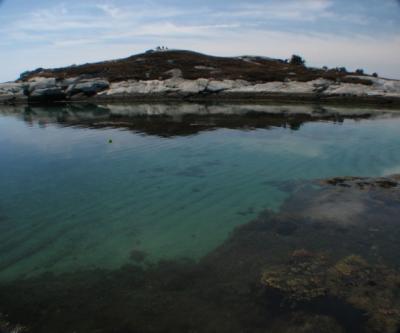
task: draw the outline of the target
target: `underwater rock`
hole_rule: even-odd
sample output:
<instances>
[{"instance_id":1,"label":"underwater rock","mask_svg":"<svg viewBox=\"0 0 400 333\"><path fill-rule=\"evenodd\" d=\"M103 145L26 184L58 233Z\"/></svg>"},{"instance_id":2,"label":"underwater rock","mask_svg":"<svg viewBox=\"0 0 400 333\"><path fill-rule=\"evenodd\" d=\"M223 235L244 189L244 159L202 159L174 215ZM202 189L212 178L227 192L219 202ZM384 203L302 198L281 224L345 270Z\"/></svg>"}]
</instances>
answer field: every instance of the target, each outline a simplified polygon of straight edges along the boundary
<instances>
[{"instance_id":1,"label":"underwater rock","mask_svg":"<svg viewBox=\"0 0 400 333\"><path fill-rule=\"evenodd\" d=\"M385 266L371 265L360 256L351 255L331 264L329 258L325 254L313 253L302 249L294 252L289 259L286 265L277 266L264 271L261 278L261 283L266 287L280 292L285 300L295 305L298 302L311 302L326 296L342 300L357 309L365 312L368 317L367 326L370 332L391 333L397 333L400 327L400 301L399 297L400 277L399 273Z\"/></svg>"},{"instance_id":2,"label":"underwater rock","mask_svg":"<svg viewBox=\"0 0 400 333\"><path fill-rule=\"evenodd\" d=\"M325 184L349 188L355 188L363 190L368 190L380 188L385 189L389 189L393 188L400 187L400 175L394 175L390 176L376 178L350 177L337 177L322 181L322 184Z\"/></svg>"},{"instance_id":3,"label":"underwater rock","mask_svg":"<svg viewBox=\"0 0 400 333\"><path fill-rule=\"evenodd\" d=\"M396 222L393 218L400 210L400 175L394 175L376 178L346 177L340 177L323 180L313 181L311 185L303 184L293 191L294 193L283 205L282 211L292 212L297 220L301 218L310 221L327 223L345 228L349 228L362 225L376 228L377 226L390 221Z\"/></svg>"},{"instance_id":4,"label":"underwater rock","mask_svg":"<svg viewBox=\"0 0 400 333\"><path fill-rule=\"evenodd\" d=\"M267 270L263 272L261 280L262 284L270 288L278 290L284 293L288 300L292 302L301 301L309 301L327 294L328 290L325 282L326 276L325 270L329 267L325 255L314 254L303 249L294 252L291 256L287 266L278 267L271 270Z\"/></svg>"},{"instance_id":5,"label":"underwater rock","mask_svg":"<svg viewBox=\"0 0 400 333\"><path fill-rule=\"evenodd\" d=\"M131 260L135 262L140 263L144 261L145 261L146 257L147 257L147 253L141 250L137 249L133 249L130 253L129 257L130 259Z\"/></svg>"},{"instance_id":6,"label":"underwater rock","mask_svg":"<svg viewBox=\"0 0 400 333\"><path fill-rule=\"evenodd\" d=\"M0 312L0 333L27 333L28 331L26 327L19 325L14 325L8 322L8 321Z\"/></svg>"},{"instance_id":7,"label":"underwater rock","mask_svg":"<svg viewBox=\"0 0 400 333\"><path fill-rule=\"evenodd\" d=\"M289 317L285 317L277 322L276 329L272 328L269 332L290 333L344 333L345 331L334 318L324 315L319 315L311 314L303 312L293 312Z\"/></svg>"}]
</instances>

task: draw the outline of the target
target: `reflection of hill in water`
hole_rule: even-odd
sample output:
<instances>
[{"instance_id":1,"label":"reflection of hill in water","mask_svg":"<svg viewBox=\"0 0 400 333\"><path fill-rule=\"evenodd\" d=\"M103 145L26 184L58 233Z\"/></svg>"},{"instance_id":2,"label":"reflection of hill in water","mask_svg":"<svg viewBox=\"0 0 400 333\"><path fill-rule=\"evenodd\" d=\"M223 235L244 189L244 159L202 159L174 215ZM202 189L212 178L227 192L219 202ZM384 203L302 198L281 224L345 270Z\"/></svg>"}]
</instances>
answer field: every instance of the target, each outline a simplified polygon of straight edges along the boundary
<instances>
[{"instance_id":1,"label":"reflection of hill in water","mask_svg":"<svg viewBox=\"0 0 400 333\"><path fill-rule=\"evenodd\" d=\"M212 130L218 128L243 129L255 129L260 128L267 129L271 127L286 127L296 130L306 122L325 120L340 122L347 118L355 119L388 116L396 116L396 111L385 109L357 108L311 105L262 105L240 104L231 105L225 104L205 104L184 103L180 104L124 104L90 105L82 104L45 107L11 106L1 106L0 111L4 114L13 114L23 118L27 123L38 123L43 126L49 123L57 123L63 126L81 126L89 128L121 128L164 137L195 134L207 130Z\"/></svg>"}]
</instances>

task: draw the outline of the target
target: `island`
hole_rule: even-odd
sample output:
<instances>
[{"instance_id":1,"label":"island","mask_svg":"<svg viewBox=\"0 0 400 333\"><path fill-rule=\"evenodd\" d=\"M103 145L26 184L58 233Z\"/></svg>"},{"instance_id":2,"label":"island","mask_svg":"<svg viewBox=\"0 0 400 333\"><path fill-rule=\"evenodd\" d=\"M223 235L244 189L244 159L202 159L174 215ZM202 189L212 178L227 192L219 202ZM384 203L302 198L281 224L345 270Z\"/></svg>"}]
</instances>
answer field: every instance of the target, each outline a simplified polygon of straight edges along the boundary
<instances>
[{"instance_id":1,"label":"island","mask_svg":"<svg viewBox=\"0 0 400 333\"><path fill-rule=\"evenodd\" d=\"M293 55L291 59L283 60L257 56L225 57L211 56L191 51L158 49L135 55L122 59L51 69L40 68L23 73L17 81L0 84L0 104L78 102L86 101L96 102L175 101L274 101L289 101L334 102L400 105L400 80L381 78L378 74L366 75L362 69L350 73L345 67L333 68L319 68L307 67L301 56Z\"/></svg>"}]
</instances>

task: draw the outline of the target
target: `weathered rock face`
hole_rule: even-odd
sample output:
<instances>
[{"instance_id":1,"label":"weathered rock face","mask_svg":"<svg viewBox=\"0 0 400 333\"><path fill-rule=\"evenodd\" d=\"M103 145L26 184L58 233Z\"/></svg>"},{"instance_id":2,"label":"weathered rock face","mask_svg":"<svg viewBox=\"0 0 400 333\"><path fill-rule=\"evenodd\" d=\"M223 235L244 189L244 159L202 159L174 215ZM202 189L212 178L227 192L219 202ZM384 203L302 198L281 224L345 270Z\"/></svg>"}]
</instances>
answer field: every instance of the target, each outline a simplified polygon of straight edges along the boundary
<instances>
[{"instance_id":1,"label":"weathered rock face","mask_svg":"<svg viewBox=\"0 0 400 333\"><path fill-rule=\"evenodd\" d=\"M90 98L105 100L145 98L181 98L210 96L234 98L241 95L257 97L283 95L289 98L298 96L307 97L311 99L320 99L333 97L340 98L352 97L357 98L393 99L400 100L400 81L369 77L370 84L334 82L324 79L319 79L306 82L291 81L283 82L252 83L242 80L226 80L204 79L189 80L183 79L177 70L171 72L171 78L164 80L130 80L111 83L102 78L94 78L80 77L57 80L55 78L35 77L26 82L20 82L0 84L0 103L9 103L29 101L51 101L84 100ZM349 76L349 79L362 80L358 77Z\"/></svg>"},{"instance_id":2,"label":"weathered rock face","mask_svg":"<svg viewBox=\"0 0 400 333\"><path fill-rule=\"evenodd\" d=\"M61 101L71 99L77 95L85 98L93 96L109 87L109 82L102 79L97 79L71 78L64 80L56 80L55 78L35 77L26 82L5 83L0 85L0 103L8 103L38 101Z\"/></svg>"},{"instance_id":3,"label":"weathered rock face","mask_svg":"<svg viewBox=\"0 0 400 333\"><path fill-rule=\"evenodd\" d=\"M0 84L0 103L24 102L28 99L24 92L24 88L21 84L17 83L3 83L5 84Z\"/></svg>"},{"instance_id":4,"label":"weathered rock face","mask_svg":"<svg viewBox=\"0 0 400 333\"><path fill-rule=\"evenodd\" d=\"M109 88L109 82L105 80L101 79L92 79L90 80L83 80L75 82L69 85L65 92L66 92L66 94L70 96L82 93L83 94L87 96L92 96L104 90Z\"/></svg>"}]
</instances>

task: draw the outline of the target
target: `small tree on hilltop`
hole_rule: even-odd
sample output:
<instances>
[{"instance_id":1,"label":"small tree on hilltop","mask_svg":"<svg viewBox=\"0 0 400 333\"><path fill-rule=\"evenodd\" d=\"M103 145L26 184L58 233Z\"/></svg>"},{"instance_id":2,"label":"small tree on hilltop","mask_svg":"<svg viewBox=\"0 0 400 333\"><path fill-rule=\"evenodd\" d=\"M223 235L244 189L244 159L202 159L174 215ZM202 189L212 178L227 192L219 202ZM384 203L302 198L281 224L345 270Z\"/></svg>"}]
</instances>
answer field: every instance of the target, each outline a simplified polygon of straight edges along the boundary
<instances>
[{"instance_id":1,"label":"small tree on hilltop","mask_svg":"<svg viewBox=\"0 0 400 333\"><path fill-rule=\"evenodd\" d=\"M290 64L294 65L303 66L304 66L306 62L301 56L297 55L292 55L290 62Z\"/></svg>"},{"instance_id":2,"label":"small tree on hilltop","mask_svg":"<svg viewBox=\"0 0 400 333\"><path fill-rule=\"evenodd\" d=\"M356 72L356 74L360 75L364 75L364 70L362 69L357 69Z\"/></svg>"}]
</instances>

